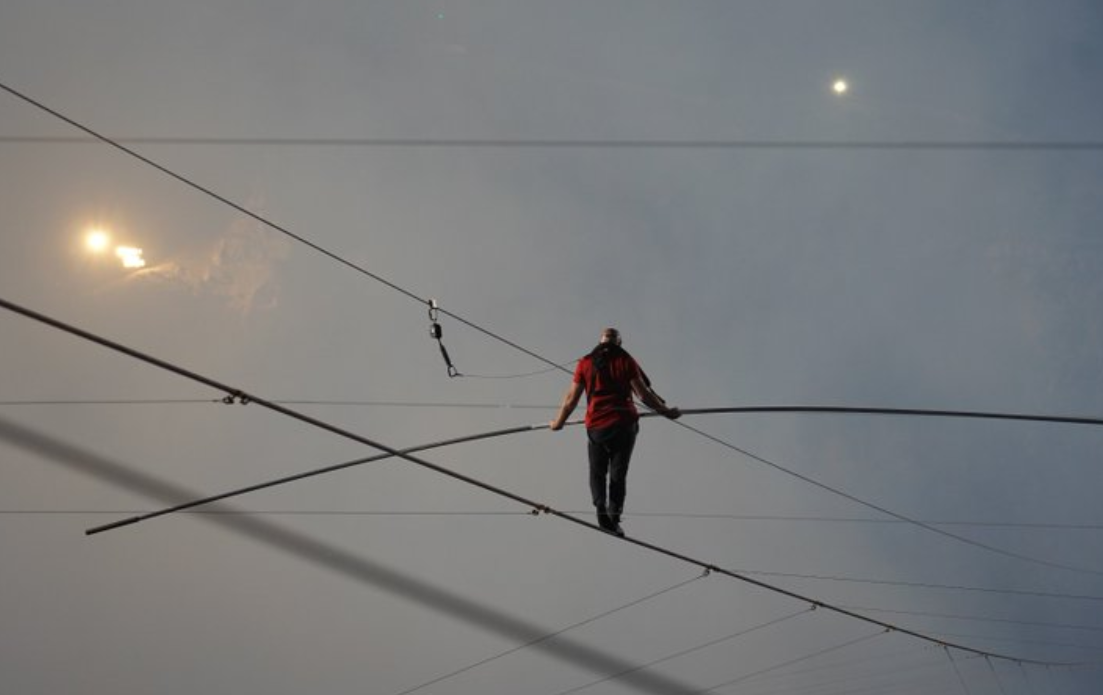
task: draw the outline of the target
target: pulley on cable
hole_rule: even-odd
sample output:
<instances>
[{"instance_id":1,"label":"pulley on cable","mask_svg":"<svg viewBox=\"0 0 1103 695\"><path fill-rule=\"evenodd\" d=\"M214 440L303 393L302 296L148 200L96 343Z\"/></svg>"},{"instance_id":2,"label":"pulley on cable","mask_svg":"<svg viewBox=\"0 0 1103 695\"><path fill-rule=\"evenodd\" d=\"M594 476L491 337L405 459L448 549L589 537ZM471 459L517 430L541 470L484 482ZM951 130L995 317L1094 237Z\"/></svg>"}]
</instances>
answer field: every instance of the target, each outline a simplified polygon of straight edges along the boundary
<instances>
[{"instance_id":1,"label":"pulley on cable","mask_svg":"<svg viewBox=\"0 0 1103 695\"><path fill-rule=\"evenodd\" d=\"M450 378L454 378L463 375L456 369L451 360L448 352L442 341L442 329L438 321L439 317L439 306L436 300L431 298L429 301L429 308L428 312L431 323L429 332L431 337L437 341L441 353L447 368L447 373Z\"/></svg>"}]
</instances>

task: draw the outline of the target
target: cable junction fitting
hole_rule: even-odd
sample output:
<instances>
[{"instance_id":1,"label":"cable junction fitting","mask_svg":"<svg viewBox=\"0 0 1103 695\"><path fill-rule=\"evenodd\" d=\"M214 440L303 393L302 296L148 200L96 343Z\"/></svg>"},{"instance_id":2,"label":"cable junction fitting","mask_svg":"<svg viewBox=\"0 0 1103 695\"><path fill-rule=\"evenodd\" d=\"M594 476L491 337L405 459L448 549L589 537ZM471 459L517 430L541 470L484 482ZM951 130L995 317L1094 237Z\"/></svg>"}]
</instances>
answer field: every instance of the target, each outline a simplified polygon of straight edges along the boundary
<instances>
[{"instance_id":1,"label":"cable junction fitting","mask_svg":"<svg viewBox=\"0 0 1103 695\"><path fill-rule=\"evenodd\" d=\"M431 323L429 331L431 338L437 341L441 353L446 365L447 373L450 378L454 378L462 375L453 364L447 350L442 341L442 328L438 321L440 313L439 305L436 300L431 298L429 301L428 315Z\"/></svg>"}]
</instances>

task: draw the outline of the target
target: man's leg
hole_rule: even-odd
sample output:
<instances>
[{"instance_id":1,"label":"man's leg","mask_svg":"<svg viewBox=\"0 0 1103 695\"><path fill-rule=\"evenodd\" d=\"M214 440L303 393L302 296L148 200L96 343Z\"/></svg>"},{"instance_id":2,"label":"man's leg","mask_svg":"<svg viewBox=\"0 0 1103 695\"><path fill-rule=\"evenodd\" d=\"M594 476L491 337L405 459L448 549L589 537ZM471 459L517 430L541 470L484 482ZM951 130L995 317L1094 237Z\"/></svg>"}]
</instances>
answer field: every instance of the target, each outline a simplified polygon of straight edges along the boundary
<instances>
[{"instance_id":1,"label":"man's leg","mask_svg":"<svg viewBox=\"0 0 1103 695\"><path fill-rule=\"evenodd\" d=\"M610 460L606 446L598 440L599 438L588 432L588 451L590 482L592 500L597 512L598 523L604 530L611 530L611 521L607 512L606 479L608 473Z\"/></svg>"},{"instance_id":2,"label":"man's leg","mask_svg":"<svg viewBox=\"0 0 1103 695\"><path fill-rule=\"evenodd\" d=\"M634 423L621 431L610 447L611 451L609 462L609 512L614 524L618 524L624 507L626 495L626 478L638 431L638 424Z\"/></svg>"}]
</instances>

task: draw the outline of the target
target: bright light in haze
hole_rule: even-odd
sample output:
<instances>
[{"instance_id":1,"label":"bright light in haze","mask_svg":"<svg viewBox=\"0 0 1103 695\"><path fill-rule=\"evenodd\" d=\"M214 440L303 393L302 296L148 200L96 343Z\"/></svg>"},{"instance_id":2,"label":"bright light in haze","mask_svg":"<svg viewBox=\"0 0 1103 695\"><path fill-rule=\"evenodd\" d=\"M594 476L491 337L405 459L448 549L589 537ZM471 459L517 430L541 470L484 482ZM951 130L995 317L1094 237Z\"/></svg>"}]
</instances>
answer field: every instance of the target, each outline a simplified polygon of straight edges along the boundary
<instances>
[{"instance_id":1,"label":"bright light in haze","mask_svg":"<svg viewBox=\"0 0 1103 695\"><path fill-rule=\"evenodd\" d=\"M838 79L833 83L832 88L836 95L843 95L848 91L849 87L848 83L843 79Z\"/></svg>"},{"instance_id":2,"label":"bright light in haze","mask_svg":"<svg viewBox=\"0 0 1103 695\"><path fill-rule=\"evenodd\" d=\"M94 226L87 229L84 238L84 244L87 251L92 254L103 255L113 248L115 257L119 259L123 268L128 269L139 269L147 266L141 248L131 246L117 245L113 242L111 234L104 227Z\"/></svg>"},{"instance_id":3,"label":"bright light in haze","mask_svg":"<svg viewBox=\"0 0 1103 695\"><path fill-rule=\"evenodd\" d=\"M107 233L99 229L93 229L88 232L85 242L88 250L94 253L101 253L106 250L110 242L110 238Z\"/></svg>"},{"instance_id":4,"label":"bright light in haze","mask_svg":"<svg viewBox=\"0 0 1103 695\"><path fill-rule=\"evenodd\" d=\"M144 267L146 264L142 256L143 252L142 249L131 247L120 246L116 248L115 253L120 259L124 268L128 268L135 269Z\"/></svg>"}]
</instances>

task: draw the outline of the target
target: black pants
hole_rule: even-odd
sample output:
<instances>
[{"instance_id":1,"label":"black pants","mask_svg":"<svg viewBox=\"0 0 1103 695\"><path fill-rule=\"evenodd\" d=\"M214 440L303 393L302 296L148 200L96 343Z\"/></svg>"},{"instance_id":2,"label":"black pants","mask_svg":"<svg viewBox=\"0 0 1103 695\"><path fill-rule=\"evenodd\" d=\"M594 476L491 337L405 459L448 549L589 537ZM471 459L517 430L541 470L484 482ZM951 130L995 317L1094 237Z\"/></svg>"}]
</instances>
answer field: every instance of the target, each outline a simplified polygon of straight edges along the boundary
<instances>
[{"instance_id":1,"label":"black pants","mask_svg":"<svg viewBox=\"0 0 1103 695\"><path fill-rule=\"evenodd\" d=\"M638 430L638 422L603 429L587 430L590 474L590 481L593 503L597 508L608 509L611 513L619 515L623 510L626 492L626 477ZM606 480L608 476L608 500L606 496Z\"/></svg>"}]
</instances>

